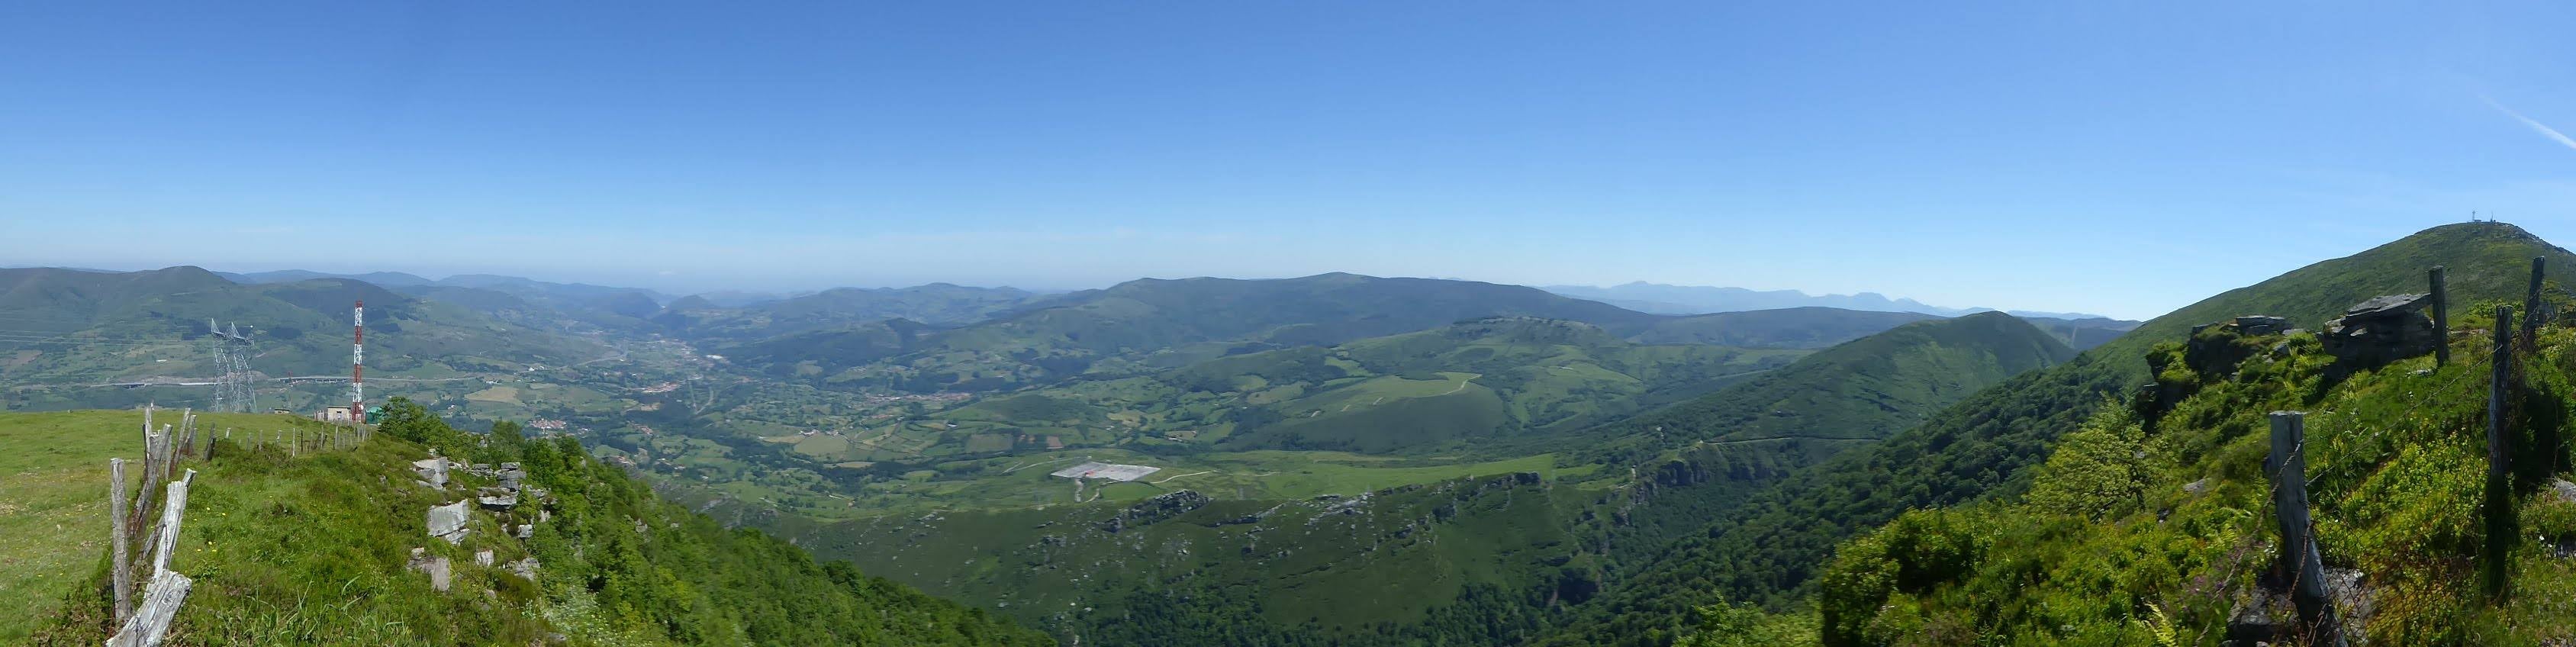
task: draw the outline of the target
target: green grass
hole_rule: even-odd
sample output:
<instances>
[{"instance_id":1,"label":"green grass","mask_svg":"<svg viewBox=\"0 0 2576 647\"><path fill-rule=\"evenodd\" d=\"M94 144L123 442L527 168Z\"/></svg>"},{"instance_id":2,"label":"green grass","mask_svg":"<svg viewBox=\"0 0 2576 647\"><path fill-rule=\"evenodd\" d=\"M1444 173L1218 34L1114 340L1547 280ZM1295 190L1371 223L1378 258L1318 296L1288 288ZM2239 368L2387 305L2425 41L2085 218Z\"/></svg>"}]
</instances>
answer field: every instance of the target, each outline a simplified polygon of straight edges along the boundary
<instances>
[{"instance_id":1,"label":"green grass","mask_svg":"<svg viewBox=\"0 0 2576 647\"><path fill-rule=\"evenodd\" d=\"M2180 340L2191 326L2245 314L2288 316L2296 326L2314 328L2352 304L2377 295L2422 291L2427 267L2446 264L2455 316L2481 300L2520 302L2531 257L2546 256L2553 268L2576 267L2576 257L2509 224L2447 224L2344 258L2323 261L2256 284L2220 294L2160 317L2061 366L2022 375L1971 396L1887 440L1842 454L1742 498L1738 509L1700 521L1700 529L1651 561L1633 567L1639 577L1604 604L1585 609L1558 640L1563 644L1643 644L1631 638L1682 624L1693 609L1722 597L1788 608L1805 598L1838 542L1890 521L1906 510L1961 505L2026 488L2029 468L2045 459L2052 442L2077 429L2106 403L2121 401L2148 378L2144 354L2155 343Z\"/></svg>"},{"instance_id":2,"label":"green grass","mask_svg":"<svg viewBox=\"0 0 2576 647\"><path fill-rule=\"evenodd\" d=\"M583 455L570 439L482 444L412 409L359 448L291 457L276 447L245 447L220 440L216 458L182 464L198 471L172 567L198 581L171 629L178 644L229 645L318 644L452 645L542 643L550 633L567 634L572 644L1046 644L1043 638L840 566L819 565L801 550L760 534L734 531L655 498L643 484ZM395 436L421 437L466 460L525 460L531 484L553 491L553 497L508 511L474 513L462 546L424 536L422 511L489 482L461 472L453 492L413 485L408 462L428 455L425 447ZM51 608L25 617L35 625L12 628L38 644L97 644L109 630L103 548L56 542L56 549L70 554ZM128 418L122 411L0 416L0 437L83 437L83 429ZM403 566L414 547L455 561L455 590L443 593ZM501 565L525 556L543 561L534 580L473 563L477 550L492 550ZM114 451L113 446L65 442L66 457L45 462L76 461L75 450ZM534 538L519 541L503 529L518 522L535 524Z\"/></svg>"},{"instance_id":3,"label":"green grass","mask_svg":"<svg viewBox=\"0 0 2576 647\"><path fill-rule=\"evenodd\" d=\"M64 412L0 414L0 446L11 449L0 453L0 538L0 599L0 608L24 610L28 613L0 614L0 643L16 644L27 640L31 622L52 612L65 594L88 576L107 546L108 458L130 458L129 483L140 481L142 411L68 411ZM225 427L248 430L328 429L312 420L263 414L208 414L200 416L200 428L220 434ZM155 423L178 421L177 410L155 415ZM137 486L129 484L129 497Z\"/></svg>"},{"instance_id":4,"label":"green grass","mask_svg":"<svg viewBox=\"0 0 2576 647\"><path fill-rule=\"evenodd\" d=\"M2488 369L2479 337L2456 345L2453 364L2436 370L2430 356L2410 359L2336 383L2324 379L2325 358L2311 339L2294 339L2287 357L2256 357L2232 377L2219 374L2163 418L2151 436L2127 410L2110 410L2061 440L2025 497L1950 510L1911 512L1888 527L1842 546L1821 590L1828 641L1835 644L1872 644L1938 627L2007 640L2142 645L2160 628L2203 644L2222 634L2242 589L2270 566L2264 543L2276 539L2263 460L2269 452L2268 411L2307 410L2305 460L2319 551L2328 567L2358 569L2376 612L2347 620L2378 644L2539 645L2569 639L2576 615L2563 596L2576 588L2576 571L2548 545L2576 536L2576 506L2559 500L2542 483L2565 475L2566 448L2536 442L2564 435L2576 330L2549 328L2539 352L2528 358L2513 436L2520 489L2507 496L2521 518L2520 530L2497 538L2481 527ZM2509 594L2498 602L2481 587L2481 568L2499 558L2485 547L2503 540ZM1924 551L1926 544L1957 545L1965 551ZM1894 572L1939 573L1909 582ZM2208 486L2199 494L2182 487L2197 480Z\"/></svg>"}]
</instances>

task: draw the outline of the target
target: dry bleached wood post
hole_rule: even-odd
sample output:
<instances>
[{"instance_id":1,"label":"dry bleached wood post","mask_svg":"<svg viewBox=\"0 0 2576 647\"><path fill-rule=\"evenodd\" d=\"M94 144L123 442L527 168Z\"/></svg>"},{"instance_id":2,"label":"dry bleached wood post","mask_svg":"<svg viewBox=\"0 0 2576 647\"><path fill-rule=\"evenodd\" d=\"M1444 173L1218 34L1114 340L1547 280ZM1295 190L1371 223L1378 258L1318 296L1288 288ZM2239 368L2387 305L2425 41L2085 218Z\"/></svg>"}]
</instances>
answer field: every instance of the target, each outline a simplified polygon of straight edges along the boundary
<instances>
[{"instance_id":1,"label":"dry bleached wood post","mask_svg":"<svg viewBox=\"0 0 2576 647\"><path fill-rule=\"evenodd\" d=\"M2445 266L2435 266L2428 271L2432 316L2439 338L2435 351L2437 367L2447 365L2450 358L2450 330L2448 326L2445 283Z\"/></svg>"},{"instance_id":2,"label":"dry bleached wood post","mask_svg":"<svg viewBox=\"0 0 2576 647\"><path fill-rule=\"evenodd\" d=\"M109 462L111 483L110 492L110 524L112 558L113 614L115 620L121 623L131 615L132 576L130 559L128 518L124 510L126 502L125 463L124 458L111 458Z\"/></svg>"},{"instance_id":3,"label":"dry bleached wood post","mask_svg":"<svg viewBox=\"0 0 2576 647\"><path fill-rule=\"evenodd\" d=\"M110 647L146 647L157 645L166 637L169 626L193 584L191 579L168 569L168 564L179 534L189 485L195 472L190 469L185 475L170 483L160 523L155 533L152 578L146 590L143 604L119 624L120 630L106 643Z\"/></svg>"},{"instance_id":4,"label":"dry bleached wood post","mask_svg":"<svg viewBox=\"0 0 2576 647\"><path fill-rule=\"evenodd\" d=\"M2342 647L2346 644L2331 597L2326 589L2321 559L2314 543L2305 486L2303 449L2304 439L2303 412L2275 411L2270 414L2271 432L2271 453L2266 459L2266 470L2272 477L2276 519L2281 534L2280 553L2282 570L2292 578L2292 597L2311 645Z\"/></svg>"}]
</instances>

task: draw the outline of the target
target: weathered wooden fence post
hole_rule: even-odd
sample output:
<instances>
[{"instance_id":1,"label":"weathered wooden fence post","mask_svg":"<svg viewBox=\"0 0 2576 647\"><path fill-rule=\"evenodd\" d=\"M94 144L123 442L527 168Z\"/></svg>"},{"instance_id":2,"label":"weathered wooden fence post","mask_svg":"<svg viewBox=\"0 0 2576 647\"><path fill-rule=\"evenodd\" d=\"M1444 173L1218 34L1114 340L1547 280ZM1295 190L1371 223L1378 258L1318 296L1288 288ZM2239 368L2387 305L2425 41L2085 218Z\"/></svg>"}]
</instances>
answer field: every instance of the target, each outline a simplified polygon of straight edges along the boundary
<instances>
[{"instance_id":1,"label":"weathered wooden fence post","mask_svg":"<svg viewBox=\"0 0 2576 647\"><path fill-rule=\"evenodd\" d=\"M2483 508L2488 552L2484 566L2487 587L2491 594L2502 595L2505 587L2506 561L2516 535L2508 475L2510 446L2508 409L2512 366L2514 361L2511 331L2512 310L2510 306L2497 306L2487 421L2487 450L2488 466Z\"/></svg>"},{"instance_id":2,"label":"weathered wooden fence post","mask_svg":"<svg viewBox=\"0 0 2576 647\"><path fill-rule=\"evenodd\" d=\"M132 581L128 520L125 508L127 500L125 458L110 458L110 500L113 600L113 617L120 624L131 615Z\"/></svg>"},{"instance_id":3,"label":"weathered wooden fence post","mask_svg":"<svg viewBox=\"0 0 2576 647\"><path fill-rule=\"evenodd\" d=\"M2520 339L2524 348L2536 348L2536 332L2542 316L2542 306L2541 299L2544 274L2545 257L2533 257Z\"/></svg>"},{"instance_id":4,"label":"weathered wooden fence post","mask_svg":"<svg viewBox=\"0 0 2576 647\"><path fill-rule=\"evenodd\" d=\"M2431 315L2439 336L2439 342L2435 351L2437 367L2446 366L2450 358L2450 331L2447 320L2447 303L2445 285L2445 266L2435 266L2428 271L2428 278L2430 286Z\"/></svg>"},{"instance_id":5,"label":"weathered wooden fence post","mask_svg":"<svg viewBox=\"0 0 2576 647\"><path fill-rule=\"evenodd\" d=\"M108 647L147 647L160 644L167 634L170 625L193 585L192 579L168 569L180 530L189 486L195 472L190 471L169 483L166 503L151 542L154 546L151 562L152 577L146 589L144 602L119 625L119 629L107 642Z\"/></svg>"},{"instance_id":6,"label":"weathered wooden fence post","mask_svg":"<svg viewBox=\"0 0 2576 647\"><path fill-rule=\"evenodd\" d=\"M2292 577L2292 596L2311 645L2342 647L2346 644L2330 593L2326 590L2321 558L2314 544L2304 474L2304 413L2292 411L2275 411L2270 414L2271 432L2271 453L2266 459L2266 469L2272 476L2275 513L2281 536L2280 550L2283 571Z\"/></svg>"}]
</instances>

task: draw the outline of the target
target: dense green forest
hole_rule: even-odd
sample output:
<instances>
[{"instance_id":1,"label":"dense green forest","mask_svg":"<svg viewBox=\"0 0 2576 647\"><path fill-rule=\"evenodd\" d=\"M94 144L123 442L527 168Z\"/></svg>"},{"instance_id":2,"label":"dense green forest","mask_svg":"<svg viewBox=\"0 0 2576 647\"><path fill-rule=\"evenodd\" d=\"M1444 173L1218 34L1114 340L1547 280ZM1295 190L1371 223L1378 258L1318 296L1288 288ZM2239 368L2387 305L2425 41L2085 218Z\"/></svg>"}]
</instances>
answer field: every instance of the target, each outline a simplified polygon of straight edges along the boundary
<instances>
[{"instance_id":1,"label":"dense green forest","mask_svg":"<svg viewBox=\"0 0 2576 647\"><path fill-rule=\"evenodd\" d=\"M1849 444L1888 434L1975 390L2072 355L2053 337L2015 318L1997 314L1918 322L1836 348L1605 430L1536 435L1480 451L1539 454L1540 461L1413 468L1423 475L1389 484L1367 480L1369 468L1325 479L1323 456L1244 465L1267 477L1209 475L1100 486L1104 501L1025 500L1021 489L1071 487L1025 458L946 462L968 489L940 496L938 509L818 524L709 500L717 515L775 529L826 556L852 559L877 573L1021 618L1070 641L1117 636L1153 643L1156 636L1259 636L1253 644L1470 645L1528 643L1621 583L1617 564L1638 562L1751 488L1791 473L1811 459L1803 439L1729 435L1729 420L1698 424L1701 412L1743 411L1801 424L1767 423L1760 429L1834 436ZM1348 365L1389 367L1486 348L1494 339L1565 342L1600 334L1584 325L1541 321L1492 321L1349 344ZM1279 351L1224 360L1201 378L1294 379L1308 371L1340 376L1331 352ZM1342 456L1360 466L1396 462L1388 457ZM1261 484L1317 478L1303 491ZM1169 469L1196 476L1203 469L1187 462ZM1622 442L1617 451L1594 451L1605 439ZM1631 348L1586 342L1565 348ZM1553 368L1559 361L1513 363Z\"/></svg>"}]
</instances>

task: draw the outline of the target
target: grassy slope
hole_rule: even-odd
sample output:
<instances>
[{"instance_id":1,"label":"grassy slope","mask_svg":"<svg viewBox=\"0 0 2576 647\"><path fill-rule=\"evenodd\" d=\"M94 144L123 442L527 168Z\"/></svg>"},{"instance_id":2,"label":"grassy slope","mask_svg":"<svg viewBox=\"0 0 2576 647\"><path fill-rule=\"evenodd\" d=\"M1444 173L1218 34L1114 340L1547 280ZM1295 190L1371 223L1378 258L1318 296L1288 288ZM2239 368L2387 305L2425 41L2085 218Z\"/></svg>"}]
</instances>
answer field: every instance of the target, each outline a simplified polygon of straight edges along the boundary
<instances>
[{"instance_id":1,"label":"grassy slope","mask_svg":"<svg viewBox=\"0 0 2576 647\"><path fill-rule=\"evenodd\" d=\"M141 411L76 411L23 414L0 414L0 447L13 448L0 454L0 536L9 539L0 543L0 608L29 610L29 614L0 614L0 643L16 644L28 639L29 623L54 611L64 590L87 573L106 544L107 458L120 457L140 461ZM200 417L202 427L219 431L229 427L247 430L312 429L322 425L308 419L260 414L208 414ZM176 410L155 420L176 422ZM140 479L139 474L129 473L129 484Z\"/></svg>"},{"instance_id":2,"label":"grassy slope","mask_svg":"<svg viewBox=\"0 0 2576 647\"><path fill-rule=\"evenodd\" d=\"M2023 375L1969 397L1916 427L1863 450L1846 453L1757 493L1736 512L1710 522L1706 535L1682 541L1585 613L1558 640L1567 644L1612 644L1671 630L1694 608L1718 598L1764 600L1783 607L1802 597L1838 541L1891 520L1905 509L1953 505L1981 498L2022 478L2025 469L2045 458L2048 445L2080 424L2107 401L2147 381L2143 352L2154 343L2181 339L2192 325L2255 313L2284 316L2310 327L2371 296L2422 290L2425 268L2446 264L2452 304L2468 304L2484 299L2517 299L2523 292L2530 257L2547 256L2554 267L2567 267L2576 257L2509 224L2476 223L2440 226L2352 256L2320 262L2255 285L2228 291L2158 318L2063 365Z\"/></svg>"},{"instance_id":3,"label":"grassy slope","mask_svg":"<svg viewBox=\"0 0 2576 647\"><path fill-rule=\"evenodd\" d=\"M505 536L501 518L478 512L465 546L452 546L423 536L423 509L459 496L410 484L408 461L427 455L421 446L382 435L364 447L292 459L270 448L248 449L225 442L214 459L183 464L198 471L174 568L198 580L173 629L178 644L271 644L337 642L413 645L527 643L559 631L578 644L1047 644L1043 638L841 567L820 567L801 551L755 533L732 531L652 497L643 485L554 441L514 446L530 465L531 483L553 489L552 521L537 521L536 537L524 542ZM55 606L30 615L37 644L96 644L106 631L104 546L82 532L49 540L23 541L13 533L10 547L50 559L35 595L51 596ZM29 468L77 471L128 442L129 411L0 415L0 435L49 440L65 452L41 455ZM457 591L432 592L425 577L403 568L412 546L456 560ZM543 560L536 583L471 561L475 549L493 549L503 565L525 555ZM59 503L100 519L98 488L61 497ZM469 452L462 435L444 431L435 435L457 456Z\"/></svg>"},{"instance_id":4,"label":"grassy slope","mask_svg":"<svg viewBox=\"0 0 2576 647\"><path fill-rule=\"evenodd\" d=\"M1969 644L1971 635L2068 644L2147 644L2163 632L2200 645L2224 636L2229 615L2268 566L2276 536L2263 462L2270 451L2266 411L2306 409L2306 470L2321 555L2329 568L2356 568L2371 604L2343 611L2349 625L2380 644L2556 645L2576 637L2576 613L2563 602L2576 590L2576 566L2555 547L2576 538L2576 504L2546 490L2540 480L2564 477L2565 446L2534 442L2563 436L2576 331L2552 327L2522 373L2531 381L2519 408L2516 461L2524 485L2513 498L2523 525L2511 550L2510 597L2492 602L2479 586L2486 532L2481 528L2489 338L2473 335L2454 345L2454 363L2436 371L2431 356L2414 358L2328 386L2320 374L2327 363L2313 338L2296 338L2287 355L2256 357L2233 375L2210 376L2199 394L2181 403L2148 435L2126 410L2112 410L2062 440L2023 498L1948 510L1912 512L1873 534L1845 544L1824 578L1821 596L1829 644ZM2454 322L2474 331L2488 323L2473 315Z\"/></svg>"}]
</instances>

